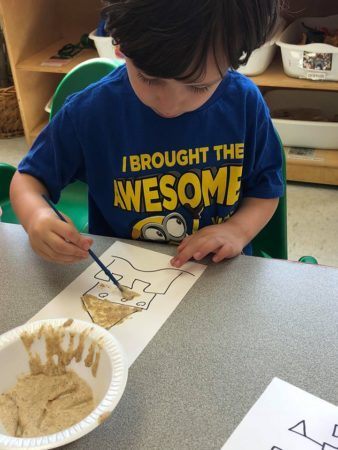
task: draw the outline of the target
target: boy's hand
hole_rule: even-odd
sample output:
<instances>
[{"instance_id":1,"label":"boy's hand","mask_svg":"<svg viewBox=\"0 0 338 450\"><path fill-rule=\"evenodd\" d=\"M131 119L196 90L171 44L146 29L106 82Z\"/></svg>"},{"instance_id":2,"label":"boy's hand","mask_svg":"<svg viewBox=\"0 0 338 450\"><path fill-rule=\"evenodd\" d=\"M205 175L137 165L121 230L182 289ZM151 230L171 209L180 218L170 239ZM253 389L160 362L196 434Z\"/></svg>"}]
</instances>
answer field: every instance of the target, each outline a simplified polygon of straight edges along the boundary
<instances>
[{"instance_id":1,"label":"boy's hand","mask_svg":"<svg viewBox=\"0 0 338 450\"><path fill-rule=\"evenodd\" d=\"M273 215L278 205L279 199L277 198L265 199L248 197L243 199L241 206L226 222L216 225L207 226L196 233L185 238L180 245L176 256L171 260L171 264L176 267L180 267L191 258L199 260L211 253L214 253L212 260L218 262L226 258L231 258L241 253L243 249L258 233L268 222Z\"/></svg>"},{"instance_id":2,"label":"boy's hand","mask_svg":"<svg viewBox=\"0 0 338 450\"><path fill-rule=\"evenodd\" d=\"M171 260L171 264L175 267L180 267L190 259L201 260L209 254L214 253L212 260L218 262L226 258L231 258L240 254L243 248L247 243L239 227L234 226L230 223L223 223L221 224L208 226L200 230L194 234L186 237L181 243L178 248L177 255Z\"/></svg>"},{"instance_id":3,"label":"boy's hand","mask_svg":"<svg viewBox=\"0 0 338 450\"><path fill-rule=\"evenodd\" d=\"M81 235L76 229L70 219L65 216L68 223L61 221L50 208L40 208L37 212L31 219L27 227L27 231L30 241L32 247L36 253L46 260L63 264L68 264L80 261L88 257L88 250L92 244L92 239Z\"/></svg>"}]
</instances>

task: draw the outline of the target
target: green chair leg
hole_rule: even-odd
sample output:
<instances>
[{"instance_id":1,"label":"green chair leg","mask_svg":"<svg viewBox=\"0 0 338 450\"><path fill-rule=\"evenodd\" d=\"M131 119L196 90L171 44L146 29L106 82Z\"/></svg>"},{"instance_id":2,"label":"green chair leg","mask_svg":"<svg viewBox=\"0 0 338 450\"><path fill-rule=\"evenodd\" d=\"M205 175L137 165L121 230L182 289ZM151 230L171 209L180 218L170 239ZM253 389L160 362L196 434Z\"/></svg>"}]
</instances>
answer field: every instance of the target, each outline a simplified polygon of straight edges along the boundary
<instances>
[{"instance_id":1,"label":"green chair leg","mask_svg":"<svg viewBox=\"0 0 338 450\"><path fill-rule=\"evenodd\" d=\"M308 264L318 264L318 262L315 257L309 256L304 256L300 258L299 261L300 262Z\"/></svg>"}]
</instances>

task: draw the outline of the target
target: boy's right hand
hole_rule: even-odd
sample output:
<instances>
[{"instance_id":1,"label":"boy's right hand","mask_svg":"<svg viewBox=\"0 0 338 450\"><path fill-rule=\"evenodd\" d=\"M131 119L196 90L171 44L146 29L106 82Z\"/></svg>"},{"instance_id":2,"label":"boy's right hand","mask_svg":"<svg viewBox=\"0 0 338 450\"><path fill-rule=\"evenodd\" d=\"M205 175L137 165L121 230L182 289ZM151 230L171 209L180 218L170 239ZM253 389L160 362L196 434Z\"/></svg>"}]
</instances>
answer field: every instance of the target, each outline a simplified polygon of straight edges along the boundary
<instances>
[{"instance_id":1,"label":"boy's right hand","mask_svg":"<svg viewBox=\"0 0 338 450\"><path fill-rule=\"evenodd\" d=\"M88 250L91 246L93 242L91 238L83 236L78 232L69 218L65 216L68 223L61 221L50 208L41 208L31 218L26 229L29 236L30 242L33 249L36 253L46 260L62 264L69 264L81 261L88 257Z\"/></svg>"}]
</instances>

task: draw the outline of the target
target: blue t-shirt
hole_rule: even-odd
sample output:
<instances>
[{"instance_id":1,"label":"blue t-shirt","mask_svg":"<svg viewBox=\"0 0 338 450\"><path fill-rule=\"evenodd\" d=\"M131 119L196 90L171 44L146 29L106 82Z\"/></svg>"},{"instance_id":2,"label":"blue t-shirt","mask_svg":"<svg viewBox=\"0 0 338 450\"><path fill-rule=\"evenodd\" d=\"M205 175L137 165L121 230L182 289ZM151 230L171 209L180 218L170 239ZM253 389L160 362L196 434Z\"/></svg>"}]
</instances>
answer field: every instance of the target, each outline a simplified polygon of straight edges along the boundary
<instances>
[{"instance_id":1,"label":"blue t-shirt","mask_svg":"<svg viewBox=\"0 0 338 450\"><path fill-rule=\"evenodd\" d=\"M19 171L36 177L46 186L53 201L58 202L61 189L77 179L87 182L89 190L89 233L127 238L179 242L188 234L208 225L221 223L235 213L243 197L276 198L283 194L282 160L280 144L274 130L268 110L258 88L248 78L230 70L209 100L196 110L171 119L161 117L139 100L131 86L124 65L101 80L69 98L64 106L39 136L28 154L19 165Z\"/></svg>"}]
</instances>

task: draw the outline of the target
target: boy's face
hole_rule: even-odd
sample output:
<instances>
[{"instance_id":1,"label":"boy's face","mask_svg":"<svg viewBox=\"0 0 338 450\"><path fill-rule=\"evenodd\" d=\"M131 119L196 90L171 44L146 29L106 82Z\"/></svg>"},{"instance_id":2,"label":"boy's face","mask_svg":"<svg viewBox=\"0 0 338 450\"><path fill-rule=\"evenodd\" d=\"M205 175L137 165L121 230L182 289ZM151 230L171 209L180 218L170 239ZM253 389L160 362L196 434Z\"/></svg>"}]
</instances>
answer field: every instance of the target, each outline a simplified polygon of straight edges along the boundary
<instances>
[{"instance_id":1,"label":"boy's face","mask_svg":"<svg viewBox=\"0 0 338 450\"><path fill-rule=\"evenodd\" d=\"M222 77L216 64L214 59L210 54L208 58L205 74L200 80L191 82L187 80L179 81L172 79L153 78L144 73L137 68L129 58L125 58L129 79L133 89L138 98L160 116L166 118L173 118L188 112L194 111L204 104L212 95L222 80ZM228 68L225 62L222 66L222 73L225 74Z\"/></svg>"}]
</instances>

